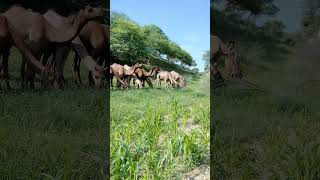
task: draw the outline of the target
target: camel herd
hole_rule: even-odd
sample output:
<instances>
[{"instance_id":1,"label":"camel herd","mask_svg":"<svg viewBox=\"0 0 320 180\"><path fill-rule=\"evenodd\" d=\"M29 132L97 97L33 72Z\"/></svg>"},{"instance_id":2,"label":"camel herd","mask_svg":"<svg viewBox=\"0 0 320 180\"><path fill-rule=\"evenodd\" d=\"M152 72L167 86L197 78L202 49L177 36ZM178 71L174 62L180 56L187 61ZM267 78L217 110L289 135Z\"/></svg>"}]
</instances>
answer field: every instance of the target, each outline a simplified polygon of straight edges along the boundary
<instances>
[{"instance_id":1,"label":"camel herd","mask_svg":"<svg viewBox=\"0 0 320 180\"><path fill-rule=\"evenodd\" d=\"M128 88L131 84L132 79L134 87L143 88L146 82L152 87L151 77L157 77L155 82L159 87L163 81L166 87L178 87L185 86L185 79L179 74L175 72L161 71L158 67L154 67L147 71L143 68L141 64L136 64L131 67L127 65L123 66L115 63L110 65L107 61L110 52L109 47L109 23L103 15L103 11L109 12L109 10L98 7L87 6L75 13L66 17L59 14L51 9L43 14L25 8L19 5L14 5L6 11L0 14L0 57L2 61L0 65L0 73L2 72L7 88L10 89L9 72L9 62L10 50L14 45L22 54L20 71L22 88L29 84L31 88L34 88L35 75L40 76L41 86L46 87L52 87L57 86L62 89L65 85L64 73L64 66L69 53L74 50L75 55L73 63L74 82L77 86L82 84L80 73L80 62L82 62L89 71L88 78L91 86L101 87L107 83L109 78L112 87L112 78L116 78L118 88Z\"/></svg>"},{"instance_id":2,"label":"camel herd","mask_svg":"<svg viewBox=\"0 0 320 180\"><path fill-rule=\"evenodd\" d=\"M129 88L131 84L135 88L141 88L145 87L145 83L148 83L149 87L154 87L155 84L158 87L162 87L162 82L165 88L174 87L182 87L186 86L186 81L184 77L178 73L174 71L164 71L159 69L161 68L154 66L148 71L143 68L142 64L136 64L131 67L127 65L121 65L114 62L110 67L110 85L113 89L113 82L114 76L116 79L116 84L117 88L125 88L123 89ZM151 80L152 77L155 77L156 79L153 83Z\"/></svg>"},{"instance_id":3,"label":"camel herd","mask_svg":"<svg viewBox=\"0 0 320 180\"><path fill-rule=\"evenodd\" d=\"M59 14L53 10L49 10L43 14L25 8L19 5L14 5L4 12L0 14L0 57L2 61L0 68L0 72L2 72L7 86L10 90L8 64L10 53L10 49L14 46L19 50L22 56L20 72L21 78L21 86L23 87L30 82L30 87L34 89L34 82L36 73L40 77L41 85L47 87L57 86L60 88L64 87L65 83L63 72L65 63L70 50L75 52L74 65L74 80L76 84L81 83L80 72L80 60L84 64L89 71L89 79L91 83L97 87L103 86L103 80L108 73L109 69L106 60L109 44L108 38L109 31L108 22L103 15L103 11L109 11L100 7L95 7L87 6L75 13L66 17Z\"/></svg>"}]
</instances>

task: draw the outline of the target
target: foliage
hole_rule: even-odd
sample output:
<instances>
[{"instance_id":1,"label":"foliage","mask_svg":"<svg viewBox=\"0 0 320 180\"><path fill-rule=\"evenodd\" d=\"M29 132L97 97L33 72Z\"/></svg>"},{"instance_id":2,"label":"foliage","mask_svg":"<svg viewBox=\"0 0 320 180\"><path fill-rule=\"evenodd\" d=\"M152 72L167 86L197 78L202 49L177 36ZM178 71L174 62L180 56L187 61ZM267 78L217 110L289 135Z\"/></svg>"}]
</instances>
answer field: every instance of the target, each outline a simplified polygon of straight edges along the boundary
<instances>
[{"instance_id":1,"label":"foliage","mask_svg":"<svg viewBox=\"0 0 320 180\"><path fill-rule=\"evenodd\" d=\"M231 9L236 10L250 12L248 13L255 16L264 15L272 15L276 14L279 10L277 6L274 3L273 5L273 0L254 0L256 1L248 0L226 0L227 8L227 9Z\"/></svg>"},{"instance_id":2,"label":"foliage","mask_svg":"<svg viewBox=\"0 0 320 180\"><path fill-rule=\"evenodd\" d=\"M207 51L203 54L202 59L203 60L205 61L205 72L209 70L210 58L210 50Z\"/></svg>"},{"instance_id":3,"label":"foliage","mask_svg":"<svg viewBox=\"0 0 320 180\"><path fill-rule=\"evenodd\" d=\"M265 22L263 26L262 27L262 28L266 35L270 37L274 37L279 38L283 36L283 31L285 27L286 27L282 21L275 20L271 20L266 22Z\"/></svg>"},{"instance_id":4,"label":"foliage","mask_svg":"<svg viewBox=\"0 0 320 180\"><path fill-rule=\"evenodd\" d=\"M190 66L195 65L195 63L190 54L184 50L177 44L169 39L161 29L161 28L153 24L149 25L142 26L135 22L125 15L114 11L111 15L111 48L114 53L120 60L125 61L133 62L142 61L146 62L151 59L156 59L169 62L180 63Z\"/></svg>"},{"instance_id":5,"label":"foliage","mask_svg":"<svg viewBox=\"0 0 320 180\"><path fill-rule=\"evenodd\" d=\"M181 89L156 89L130 90L126 92L118 91L111 91L111 175L111 179L180 179L183 174L201 164L208 164L209 142L209 90L208 79L200 85L197 77L193 79L187 77L188 87Z\"/></svg>"}]
</instances>

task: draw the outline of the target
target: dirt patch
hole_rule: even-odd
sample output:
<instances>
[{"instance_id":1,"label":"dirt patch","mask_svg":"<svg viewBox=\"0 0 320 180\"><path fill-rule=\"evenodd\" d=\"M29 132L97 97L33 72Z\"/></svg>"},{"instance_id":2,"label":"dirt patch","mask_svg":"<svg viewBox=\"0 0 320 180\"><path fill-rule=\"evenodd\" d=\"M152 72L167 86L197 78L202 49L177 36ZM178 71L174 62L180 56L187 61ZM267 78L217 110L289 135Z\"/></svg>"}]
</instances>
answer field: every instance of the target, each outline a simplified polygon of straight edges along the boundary
<instances>
[{"instance_id":1,"label":"dirt patch","mask_svg":"<svg viewBox=\"0 0 320 180\"><path fill-rule=\"evenodd\" d=\"M209 180L210 178L210 170L209 166L207 166L203 165L203 166L198 167L195 169L191 171L184 175L183 180Z\"/></svg>"}]
</instances>

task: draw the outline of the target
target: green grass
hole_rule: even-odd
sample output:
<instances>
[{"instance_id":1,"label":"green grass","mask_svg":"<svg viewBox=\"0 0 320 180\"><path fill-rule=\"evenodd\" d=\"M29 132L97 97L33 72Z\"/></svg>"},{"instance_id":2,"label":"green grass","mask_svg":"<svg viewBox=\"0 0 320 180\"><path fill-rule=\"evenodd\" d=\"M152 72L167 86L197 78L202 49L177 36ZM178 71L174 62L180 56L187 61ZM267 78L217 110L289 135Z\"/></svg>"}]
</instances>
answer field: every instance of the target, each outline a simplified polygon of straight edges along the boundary
<instances>
[{"instance_id":1,"label":"green grass","mask_svg":"<svg viewBox=\"0 0 320 180\"><path fill-rule=\"evenodd\" d=\"M177 89L154 89L148 88L140 90L119 91L121 90L111 91L111 179L159 179L178 178L182 177L184 173L202 164L208 164L209 159L209 93L208 78L205 80L189 79L187 88Z\"/></svg>"},{"instance_id":2,"label":"green grass","mask_svg":"<svg viewBox=\"0 0 320 180\"><path fill-rule=\"evenodd\" d=\"M244 89L248 88L238 85L233 85L214 91L214 111L216 116L212 121L216 130L216 134L214 134L213 151L211 162L212 178L218 179L319 179L320 175L320 166L319 162L320 154L319 123L320 118L319 109L319 84L316 83L297 88L297 85L308 80L320 79L319 72L312 69L320 65L318 61L319 53L312 49L320 43L308 45L302 42L297 47L283 51L268 51L273 53L270 57L274 58L269 61L262 48L258 54L255 50L259 47L252 47L252 51L248 51L245 55L251 64L245 65L245 78L250 81L259 85L268 92L266 93L261 93ZM255 69L260 63L269 68L259 69Z\"/></svg>"},{"instance_id":3,"label":"green grass","mask_svg":"<svg viewBox=\"0 0 320 180\"><path fill-rule=\"evenodd\" d=\"M66 71L66 75L69 86L64 91L55 89L47 91L39 90L39 83L36 90L29 89L22 91L19 86L18 81L12 81L11 83L15 90L7 91L5 90L0 92L0 175L1 179L105 179L102 170L103 161L106 157L106 120L108 92L106 89L99 90L88 88L74 88L73 86L71 69L72 57L67 60ZM10 59L10 73L14 79L19 78L20 55L14 51ZM83 73L85 77L85 71Z\"/></svg>"}]
</instances>

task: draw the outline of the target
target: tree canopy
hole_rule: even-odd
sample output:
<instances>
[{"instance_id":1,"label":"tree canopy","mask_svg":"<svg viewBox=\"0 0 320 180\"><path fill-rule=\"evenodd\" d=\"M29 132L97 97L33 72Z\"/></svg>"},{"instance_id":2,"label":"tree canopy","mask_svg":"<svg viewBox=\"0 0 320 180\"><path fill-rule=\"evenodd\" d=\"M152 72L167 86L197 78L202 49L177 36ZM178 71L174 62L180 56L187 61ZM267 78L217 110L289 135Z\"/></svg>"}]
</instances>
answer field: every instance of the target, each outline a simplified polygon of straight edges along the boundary
<instances>
[{"instance_id":1,"label":"tree canopy","mask_svg":"<svg viewBox=\"0 0 320 180\"><path fill-rule=\"evenodd\" d=\"M110 34L111 48L112 52L120 59L124 59L127 61L134 62L138 61L141 62L145 61L146 62L151 59L154 60L154 59L177 63L181 63L181 65L185 65L192 66L196 64L193 59L189 53L182 49L179 45L168 38L161 28L153 24L142 26L132 20L124 14L115 12L112 12L111 17L111 36Z\"/></svg>"}]
</instances>

